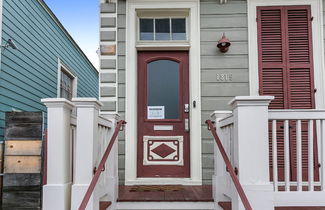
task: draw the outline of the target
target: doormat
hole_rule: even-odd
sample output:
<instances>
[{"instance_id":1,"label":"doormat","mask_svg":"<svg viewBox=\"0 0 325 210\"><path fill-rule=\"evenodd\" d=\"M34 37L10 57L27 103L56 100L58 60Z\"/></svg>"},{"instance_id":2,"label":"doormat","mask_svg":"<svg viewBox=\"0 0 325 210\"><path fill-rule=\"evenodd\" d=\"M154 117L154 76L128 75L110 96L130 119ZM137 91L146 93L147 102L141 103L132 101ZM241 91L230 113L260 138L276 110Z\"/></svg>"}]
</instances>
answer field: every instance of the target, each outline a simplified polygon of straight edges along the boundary
<instances>
[{"instance_id":1,"label":"doormat","mask_svg":"<svg viewBox=\"0 0 325 210\"><path fill-rule=\"evenodd\" d=\"M161 192L170 191L180 191L184 189L182 185L155 185L145 186L141 185L143 186L135 186L131 187L130 192L153 192L157 191Z\"/></svg>"}]
</instances>

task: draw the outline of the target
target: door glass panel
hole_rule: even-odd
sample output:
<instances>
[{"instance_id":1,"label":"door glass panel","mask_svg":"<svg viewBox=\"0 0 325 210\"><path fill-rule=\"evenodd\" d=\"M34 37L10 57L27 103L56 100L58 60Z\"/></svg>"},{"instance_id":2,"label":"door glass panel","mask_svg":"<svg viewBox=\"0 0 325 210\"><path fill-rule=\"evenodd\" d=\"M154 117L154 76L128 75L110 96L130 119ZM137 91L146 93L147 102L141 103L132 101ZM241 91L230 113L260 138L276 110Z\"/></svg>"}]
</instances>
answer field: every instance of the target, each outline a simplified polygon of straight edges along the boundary
<instances>
[{"instance_id":1,"label":"door glass panel","mask_svg":"<svg viewBox=\"0 0 325 210\"><path fill-rule=\"evenodd\" d=\"M169 18L167 19L155 19L156 39L157 40L170 40L170 20Z\"/></svg>"},{"instance_id":2,"label":"door glass panel","mask_svg":"<svg viewBox=\"0 0 325 210\"><path fill-rule=\"evenodd\" d=\"M148 119L179 119L179 63L169 60L157 60L148 64L147 69L147 93ZM150 115L154 112L149 112L149 108L153 109L157 108L158 113L154 114L159 118L153 118Z\"/></svg>"}]
</instances>

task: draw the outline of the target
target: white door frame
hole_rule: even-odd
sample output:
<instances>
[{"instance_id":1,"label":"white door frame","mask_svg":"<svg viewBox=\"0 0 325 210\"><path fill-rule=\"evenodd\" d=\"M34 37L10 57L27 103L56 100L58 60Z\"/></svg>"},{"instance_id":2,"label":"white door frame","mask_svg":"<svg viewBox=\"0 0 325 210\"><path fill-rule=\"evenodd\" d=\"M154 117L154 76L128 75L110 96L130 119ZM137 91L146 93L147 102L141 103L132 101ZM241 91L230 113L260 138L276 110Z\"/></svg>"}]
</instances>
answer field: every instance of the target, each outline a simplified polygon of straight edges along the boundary
<instances>
[{"instance_id":1,"label":"white door frame","mask_svg":"<svg viewBox=\"0 0 325 210\"><path fill-rule=\"evenodd\" d=\"M273 6L306 5L311 5L311 13L313 17L312 26L313 49L314 69L314 81L315 87L317 91L315 95L315 104L317 109L325 109L325 103L324 101L325 97L325 82L324 78L325 74L324 63L323 23L323 9L322 0L256 0L247 0L248 4L248 26L249 48L249 67L250 95L259 95L258 60L257 24L256 17L257 19L256 8L258 6Z\"/></svg>"},{"instance_id":2,"label":"white door frame","mask_svg":"<svg viewBox=\"0 0 325 210\"><path fill-rule=\"evenodd\" d=\"M127 12L126 17L126 113L125 117L127 122L125 135L125 185L146 184L171 184L198 185L202 184L201 149L201 125L200 70L200 7L200 0L127 0L126 9ZM189 36L189 42L186 44L177 44L176 46L171 43L158 45L146 46L150 49L159 49L160 46L164 49L170 48L179 49L189 48L189 63L190 85L190 103L195 100L196 102L196 109L191 106L190 115L190 125L192 129L190 131L190 178L137 178L136 172L137 168L137 78L137 10L141 9L162 9L166 10L181 9L189 9L189 16L190 26L188 30Z\"/></svg>"}]
</instances>

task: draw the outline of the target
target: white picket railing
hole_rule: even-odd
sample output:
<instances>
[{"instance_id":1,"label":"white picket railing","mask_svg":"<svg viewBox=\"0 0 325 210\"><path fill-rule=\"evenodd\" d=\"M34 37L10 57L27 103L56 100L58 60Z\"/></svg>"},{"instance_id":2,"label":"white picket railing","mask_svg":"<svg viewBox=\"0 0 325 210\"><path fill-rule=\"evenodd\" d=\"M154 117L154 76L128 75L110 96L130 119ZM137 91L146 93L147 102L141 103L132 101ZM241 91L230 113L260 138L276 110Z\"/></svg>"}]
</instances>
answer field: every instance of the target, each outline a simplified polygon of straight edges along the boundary
<instances>
[{"instance_id":1,"label":"white picket railing","mask_svg":"<svg viewBox=\"0 0 325 210\"><path fill-rule=\"evenodd\" d=\"M305 204L321 205L325 205L324 199L318 199L318 195L325 196L325 186L324 182L325 178L324 162L325 146L324 148L325 128L325 110L269 110L270 130L270 139L272 139L272 161L273 165L272 169L274 190L276 192L275 199L279 198L279 203L288 205L295 204L299 201L301 202L305 201ZM278 157L284 156L282 164L284 167L284 171L280 176L279 172ZM283 192L290 193L295 193L295 198L291 199L284 199L285 195ZM279 150L278 142L283 141L283 149ZM284 180L280 180L282 174ZM309 198L308 194L311 196L314 198ZM281 136L283 131L283 139Z\"/></svg>"},{"instance_id":2,"label":"white picket railing","mask_svg":"<svg viewBox=\"0 0 325 210\"><path fill-rule=\"evenodd\" d=\"M100 115L100 109L102 105L96 98L75 98L70 101L60 98L44 99L42 101L47 107L48 121L47 183L43 188L43 209L48 210L63 209L61 210L78 209L83 197L93 177L94 171L102 157L116 126L117 116L115 115L106 116ZM118 185L117 150L117 145L112 147L111 155L109 156L105 166L105 171L101 174L99 182L95 189L87 206L87 209L99 209L99 201L111 201L114 206L117 196Z\"/></svg>"},{"instance_id":3,"label":"white picket railing","mask_svg":"<svg viewBox=\"0 0 325 210\"><path fill-rule=\"evenodd\" d=\"M112 121L109 120L101 116L99 116L98 121L98 139L96 149L97 149L96 156L95 165L98 166L105 151L109 143L109 141L112 135L112 131L113 125ZM115 164L109 161L105 164L105 166L104 170L102 173L100 177L96 186L98 193L97 193L99 197L102 197L109 193L106 187L110 180L107 180L108 175L108 171L107 168L109 167L108 164Z\"/></svg>"},{"instance_id":4,"label":"white picket railing","mask_svg":"<svg viewBox=\"0 0 325 210\"><path fill-rule=\"evenodd\" d=\"M230 103L233 109L230 113L226 111L215 111L213 117L216 123L217 132L229 158L233 166L238 168L238 177L248 198L252 205L253 209L274 209L275 206L325 206L325 110L269 110L268 105L272 98L268 96L245 96L234 98ZM227 172L224 170L220 155L215 150L215 166L214 197L216 202L221 201L227 201L227 198L219 195L226 194L233 204L238 202L238 197L233 187L228 178L225 179ZM243 209L243 205L237 204L233 205L233 209Z\"/></svg>"},{"instance_id":5,"label":"white picket railing","mask_svg":"<svg viewBox=\"0 0 325 210\"><path fill-rule=\"evenodd\" d=\"M222 144L229 159L232 165L234 165L233 154L234 146L233 148L234 137L233 133L234 129L234 120L233 115L230 115L216 122L216 128ZM224 178L225 180L224 190L225 190L224 194L228 196L232 193L229 191L231 188L232 182L230 176L226 175ZM224 166L224 163L222 159L218 157L217 161L217 165L221 165ZM226 170L228 169L224 168L222 169L218 169L221 170L227 173Z\"/></svg>"}]
</instances>

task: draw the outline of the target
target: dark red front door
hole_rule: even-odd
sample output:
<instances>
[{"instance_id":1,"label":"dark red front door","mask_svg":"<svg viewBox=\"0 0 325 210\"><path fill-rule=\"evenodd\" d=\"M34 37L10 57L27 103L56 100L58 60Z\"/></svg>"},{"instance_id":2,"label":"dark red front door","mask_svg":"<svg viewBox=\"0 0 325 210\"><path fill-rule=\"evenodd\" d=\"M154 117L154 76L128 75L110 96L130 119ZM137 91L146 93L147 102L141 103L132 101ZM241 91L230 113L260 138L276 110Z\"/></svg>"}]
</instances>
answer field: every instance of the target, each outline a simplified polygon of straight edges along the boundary
<instances>
[{"instance_id":1,"label":"dark red front door","mask_svg":"<svg viewBox=\"0 0 325 210\"><path fill-rule=\"evenodd\" d=\"M138 119L137 158L137 177L190 177L189 123L189 83L188 52L138 52L138 111L137 115Z\"/></svg>"}]
</instances>

